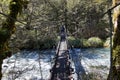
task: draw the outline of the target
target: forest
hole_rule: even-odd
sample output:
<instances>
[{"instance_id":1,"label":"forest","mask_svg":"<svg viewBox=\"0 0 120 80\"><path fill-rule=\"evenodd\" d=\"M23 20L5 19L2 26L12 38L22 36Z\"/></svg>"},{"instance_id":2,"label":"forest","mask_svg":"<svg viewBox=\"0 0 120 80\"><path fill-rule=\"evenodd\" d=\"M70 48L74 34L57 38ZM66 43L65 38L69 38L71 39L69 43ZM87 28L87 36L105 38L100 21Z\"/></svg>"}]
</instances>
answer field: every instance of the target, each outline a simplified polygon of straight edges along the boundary
<instances>
[{"instance_id":1,"label":"forest","mask_svg":"<svg viewBox=\"0 0 120 80\"><path fill-rule=\"evenodd\" d=\"M72 76L76 80L120 80L120 52L119 54L120 46L119 30L120 24L120 0L0 0L0 80L73 80L72 78L68 78L62 79L61 77L69 77ZM57 74L57 72L56 67L59 63L60 70L63 64L69 67L65 67L65 73L61 72L59 75L59 70ZM67 58L71 59L65 62L64 63L64 58L61 62L61 55L67 56L64 54L68 54ZM72 67L74 74L71 73ZM70 71L68 76L67 69ZM35 72L36 76L31 73ZM32 74L31 77L27 75ZM46 75L48 71L49 75ZM66 52L62 52L61 49L64 51ZM32 62L35 63L36 64L32 64ZM54 77L57 75L57 78ZM67 65L69 62L69 66ZM45 68L45 64L47 65Z\"/></svg>"}]
</instances>

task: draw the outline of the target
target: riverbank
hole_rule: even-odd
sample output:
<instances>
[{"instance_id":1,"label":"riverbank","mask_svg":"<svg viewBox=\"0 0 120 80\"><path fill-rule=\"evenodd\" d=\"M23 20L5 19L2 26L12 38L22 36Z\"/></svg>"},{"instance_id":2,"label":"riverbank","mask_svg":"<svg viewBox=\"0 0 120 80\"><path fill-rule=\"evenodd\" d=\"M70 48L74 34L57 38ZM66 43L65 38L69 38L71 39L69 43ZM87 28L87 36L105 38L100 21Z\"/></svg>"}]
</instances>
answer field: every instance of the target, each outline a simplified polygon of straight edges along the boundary
<instances>
[{"instance_id":1,"label":"riverbank","mask_svg":"<svg viewBox=\"0 0 120 80\"><path fill-rule=\"evenodd\" d=\"M33 38L35 37L31 38L30 36L30 38L23 40L17 39L13 41L10 41L10 45L11 49L15 49L13 50L17 52L19 49L22 50L26 49L29 50L33 50L38 49L43 50L52 49L56 49L57 44L60 39L59 37L55 38L51 38L39 39L37 40ZM81 38L76 38L72 36L70 36L66 39L68 40L68 45L73 46L75 48L100 48L109 47L110 40L109 39L109 38L105 40L103 40L98 37L92 37L87 39Z\"/></svg>"}]
</instances>

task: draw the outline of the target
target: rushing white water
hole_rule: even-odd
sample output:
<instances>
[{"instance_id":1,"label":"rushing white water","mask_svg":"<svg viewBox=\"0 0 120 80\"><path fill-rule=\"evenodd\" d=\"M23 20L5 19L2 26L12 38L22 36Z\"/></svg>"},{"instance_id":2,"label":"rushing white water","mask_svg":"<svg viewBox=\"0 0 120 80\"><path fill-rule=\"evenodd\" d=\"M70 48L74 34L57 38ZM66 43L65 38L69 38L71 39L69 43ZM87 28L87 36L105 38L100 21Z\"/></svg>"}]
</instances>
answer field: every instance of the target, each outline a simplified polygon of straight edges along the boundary
<instances>
[{"instance_id":1,"label":"rushing white water","mask_svg":"<svg viewBox=\"0 0 120 80\"><path fill-rule=\"evenodd\" d=\"M93 73L96 75L94 76L99 76L100 80L107 80L108 72L109 74L110 62L110 49L106 48L107 49L101 48L103 49L97 48L99 49L88 49L84 50L84 48L81 52L83 53L81 53L82 57L81 61L83 65L84 69L85 67L86 73Z\"/></svg>"},{"instance_id":2,"label":"rushing white water","mask_svg":"<svg viewBox=\"0 0 120 80\"><path fill-rule=\"evenodd\" d=\"M34 51L23 51L19 52L11 57L4 60L3 62L4 62L2 66L3 68L2 67L3 76L2 80L48 80L50 76L50 74L49 70L50 70L52 65L51 64L53 61L52 57L53 59L55 52L54 50L50 50L48 51L40 51L42 52ZM107 76L109 69L110 61L110 57L109 53L110 53L109 49L80 49L82 50L78 49L75 49L76 53L79 55L82 65L84 68L86 72L86 73L93 72L93 73L95 72L99 72L99 74L105 78L106 78L105 73ZM76 78L74 79L76 80Z\"/></svg>"},{"instance_id":3,"label":"rushing white water","mask_svg":"<svg viewBox=\"0 0 120 80\"><path fill-rule=\"evenodd\" d=\"M47 53L51 54L49 55L45 53L43 55L43 52L40 56L40 60L39 57L38 52L36 51L24 51L20 53L16 53L18 54L12 56L12 57L5 59L3 65L3 71L2 69L3 75L3 79L1 80L40 80L41 78L46 79L46 80L49 79L50 72L49 71L51 68L51 57L53 57L53 53L52 55L51 52L47 51ZM41 72L42 70L42 78L41 76ZM39 62L39 60L41 65L40 67ZM41 69L40 68L41 66Z\"/></svg>"}]
</instances>

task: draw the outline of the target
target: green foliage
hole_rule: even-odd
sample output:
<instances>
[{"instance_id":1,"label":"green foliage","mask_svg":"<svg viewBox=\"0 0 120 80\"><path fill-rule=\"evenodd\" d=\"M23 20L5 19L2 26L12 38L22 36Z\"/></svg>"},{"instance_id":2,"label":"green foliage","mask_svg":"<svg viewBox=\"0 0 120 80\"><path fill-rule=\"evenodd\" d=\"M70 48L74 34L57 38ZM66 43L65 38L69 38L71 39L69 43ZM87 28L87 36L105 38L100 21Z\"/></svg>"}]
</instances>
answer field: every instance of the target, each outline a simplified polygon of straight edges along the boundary
<instances>
[{"instance_id":1,"label":"green foliage","mask_svg":"<svg viewBox=\"0 0 120 80\"><path fill-rule=\"evenodd\" d=\"M103 42L100 38L96 37L92 37L88 39L88 43L90 44L90 47L103 47Z\"/></svg>"},{"instance_id":2,"label":"green foliage","mask_svg":"<svg viewBox=\"0 0 120 80\"><path fill-rule=\"evenodd\" d=\"M110 47L110 38L107 38L105 42L104 43L104 47Z\"/></svg>"},{"instance_id":3,"label":"green foliage","mask_svg":"<svg viewBox=\"0 0 120 80\"><path fill-rule=\"evenodd\" d=\"M23 41L19 42L20 44L18 44L22 46L19 48L26 49L34 49L38 46L39 49L52 49L54 45L55 47L56 45L60 39L59 37L56 39L51 38L47 38L39 39L38 42L36 41L34 37L33 37L29 39L25 39L25 42L23 43L21 43ZM88 39L75 39L74 37L70 36L69 35L68 40L69 44L74 47L77 48L82 48L97 47L102 47L103 45L103 43L101 39L94 37L87 40Z\"/></svg>"},{"instance_id":4,"label":"green foliage","mask_svg":"<svg viewBox=\"0 0 120 80\"><path fill-rule=\"evenodd\" d=\"M9 31L6 29L0 29L0 44L4 43L5 42L6 42L10 35Z\"/></svg>"},{"instance_id":5,"label":"green foliage","mask_svg":"<svg viewBox=\"0 0 120 80\"><path fill-rule=\"evenodd\" d=\"M68 40L74 40L76 39L72 36L68 36Z\"/></svg>"},{"instance_id":6,"label":"green foliage","mask_svg":"<svg viewBox=\"0 0 120 80\"><path fill-rule=\"evenodd\" d=\"M9 51L4 51L4 53L0 55L1 60L2 59L5 59L7 57L5 56L10 57L11 55L11 51L7 50Z\"/></svg>"},{"instance_id":7,"label":"green foliage","mask_svg":"<svg viewBox=\"0 0 120 80\"><path fill-rule=\"evenodd\" d=\"M79 39L77 38L76 40L75 38L71 36L69 37L68 38L69 44L75 47L76 48L83 48L96 47L103 47L103 42L100 38L96 37L92 37L87 40L88 39L81 39L83 38Z\"/></svg>"},{"instance_id":8,"label":"green foliage","mask_svg":"<svg viewBox=\"0 0 120 80\"><path fill-rule=\"evenodd\" d=\"M14 18L15 20L17 15L17 14L21 12L22 12L22 6L21 2L20 4L21 0L17 1L16 0L12 0L10 3L9 7L10 11L10 17ZM13 21L13 20L12 19L12 21Z\"/></svg>"},{"instance_id":9,"label":"green foliage","mask_svg":"<svg viewBox=\"0 0 120 80\"><path fill-rule=\"evenodd\" d=\"M48 38L46 39L39 44L44 45L39 47L42 49L52 49L54 45L55 46L56 45L56 41L50 38Z\"/></svg>"},{"instance_id":10,"label":"green foliage","mask_svg":"<svg viewBox=\"0 0 120 80\"><path fill-rule=\"evenodd\" d=\"M39 50L44 49L52 49L54 45L55 46L56 45L56 41L55 40L51 38L40 39L37 41L33 36L32 38L26 39L24 43L21 43L24 45L19 44L21 49L41 49Z\"/></svg>"},{"instance_id":11,"label":"green foliage","mask_svg":"<svg viewBox=\"0 0 120 80\"><path fill-rule=\"evenodd\" d=\"M107 2L105 1L103 1L100 3L95 2L87 0L83 0L78 3L80 4L76 4L76 5L74 8L73 7L71 12L68 12L68 23L69 27L68 28L71 33L75 32L76 30L80 29L79 33L77 34L81 34L77 36L87 38L94 36L97 36L101 38L107 38L105 37L109 35L105 34L107 33L105 30L105 28L108 28L108 24L106 19L102 19L101 16L104 11L106 11ZM78 29L75 29L76 28Z\"/></svg>"},{"instance_id":12,"label":"green foliage","mask_svg":"<svg viewBox=\"0 0 120 80\"><path fill-rule=\"evenodd\" d=\"M82 47L85 48L89 48L90 46L90 45L87 39L81 39L82 43Z\"/></svg>"},{"instance_id":13,"label":"green foliage","mask_svg":"<svg viewBox=\"0 0 120 80\"><path fill-rule=\"evenodd\" d=\"M113 51L113 57L115 60L115 65L119 65L120 67L120 46L116 46L116 47Z\"/></svg>"},{"instance_id":14,"label":"green foliage","mask_svg":"<svg viewBox=\"0 0 120 80\"><path fill-rule=\"evenodd\" d=\"M69 44L76 48L80 48L81 47L81 43L80 39L75 39L75 38L71 36L72 37L68 37L68 40Z\"/></svg>"},{"instance_id":15,"label":"green foliage","mask_svg":"<svg viewBox=\"0 0 120 80\"><path fill-rule=\"evenodd\" d=\"M101 37L106 37L105 34L106 36L104 29L106 28L107 24L106 20L102 19L101 19L100 15L101 17L102 12L104 12L106 8L106 0L102 1L103 0L99 0L99 2L98 2L94 0L92 2L88 0L71 0L67 1L67 15L66 17L64 13L65 13L65 9L66 5L62 3L66 2L63 0L50 0L48 4L48 2L44 3L44 0L35 0L34 3L30 4L28 8L24 11L25 15L24 17L26 21L27 20L28 23L31 28L31 29L35 26L39 26L40 30L38 36L39 34L39 44L41 45L40 48L46 48L48 45L48 48L52 47L49 45L53 45L52 42L54 42L58 41L58 38L56 41L54 40L51 42L49 42L50 40L49 38L48 41L46 41L47 39L42 40L42 36L48 37L51 36L53 37L56 36L57 33L59 33L59 27L60 27L62 22L64 23L65 16L67 19L68 30L70 34L74 33L76 30L80 29L77 34L79 34L76 36L80 38L78 39L73 38L75 37L69 39L70 43L76 47L88 47L90 46L89 42L87 42L86 38L97 35ZM19 7L19 9L18 11L21 12L21 8L24 7L25 7L25 5L29 3L27 0L11 0L14 2L11 2L10 6L11 11L12 10L11 7L13 7L13 11L17 11L16 9ZM29 34L29 32L25 29L26 30L21 33L23 34L22 36L27 34L30 35L34 36L35 34ZM31 43L35 43L36 45L36 42L33 37L33 39L30 39L31 42L30 44L29 40L27 41L30 45L34 45L32 44ZM48 27L52 29L50 30L51 32L49 33L47 26ZM86 39L81 39L80 40L81 36ZM26 40L30 38L27 37L23 37L27 39ZM21 18L20 19L21 21L25 21ZM31 47L31 48L36 46L28 46ZM48 44L43 44L44 42ZM15 4L17 7L15 7L14 8ZM50 34L49 35L44 35L46 34ZM54 27L56 28L52 28L50 27ZM6 0L4 0L5 3ZM23 28L25 28L24 26ZM34 29L33 32L34 33ZM18 39L20 39L19 37ZM43 26L40 26L41 25ZM82 30L84 31L81 31Z\"/></svg>"}]
</instances>

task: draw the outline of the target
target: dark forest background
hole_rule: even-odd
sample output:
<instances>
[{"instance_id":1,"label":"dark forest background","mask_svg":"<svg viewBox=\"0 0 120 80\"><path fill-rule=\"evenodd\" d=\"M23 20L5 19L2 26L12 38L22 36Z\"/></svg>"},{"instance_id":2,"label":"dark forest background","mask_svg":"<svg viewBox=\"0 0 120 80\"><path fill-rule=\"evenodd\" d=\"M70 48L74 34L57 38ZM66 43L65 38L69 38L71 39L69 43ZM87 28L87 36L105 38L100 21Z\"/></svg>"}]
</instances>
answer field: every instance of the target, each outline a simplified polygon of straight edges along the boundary
<instances>
[{"instance_id":1,"label":"dark forest background","mask_svg":"<svg viewBox=\"0 0 120 80\"><path fill-rule=\"evenodd\" d=\"M23 11L20 15L18 19L20 21L21 21L27 25L24 25L18 22L16 24L16 30L15 34L13 34L10 41L9 42L11 47L15 48L16 50L21 49L34 49L36 46L36 44L39 44L39 48L42 49L50 49L54 47L59 38L59 30L61 26L65 24L67 28L68 34L68 39L70 43L71 44L75 47L79 48L81 47L85 48L92 47L98 47L109 46L109 28L108 17L106 16L103 17L103 13L107 10L110 4L110 1L106 0L48 0L50 1L42 0L30 0L28 5L27 6L23 6L25 7ZM11 0L1 0L0 3L0 11L3 13L8 14L9 12L8 6L10 1ZM2 26L2 22L7 18L1 15L0 16L0 21L1 19L0 26ZM35 30L37 27L37 36L38 42L36 39L36 34Z\"/></svg>"}]
</instances>

